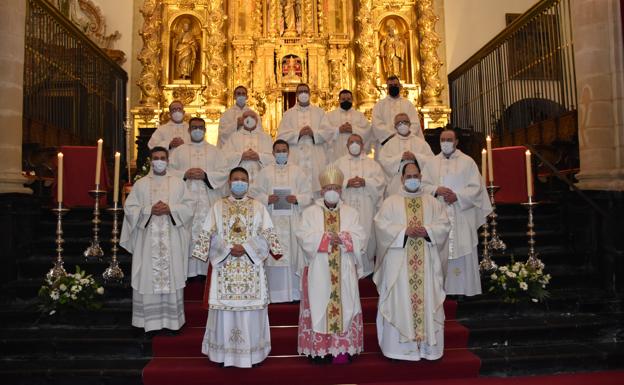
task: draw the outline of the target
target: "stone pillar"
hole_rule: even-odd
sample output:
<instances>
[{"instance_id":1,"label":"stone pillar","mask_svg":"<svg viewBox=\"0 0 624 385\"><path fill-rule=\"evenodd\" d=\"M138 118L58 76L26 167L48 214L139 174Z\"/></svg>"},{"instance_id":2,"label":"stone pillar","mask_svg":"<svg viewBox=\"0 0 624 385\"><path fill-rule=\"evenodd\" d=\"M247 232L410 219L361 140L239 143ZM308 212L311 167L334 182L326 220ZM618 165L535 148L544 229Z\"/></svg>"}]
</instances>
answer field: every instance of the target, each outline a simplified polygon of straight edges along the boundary
<instances>
[{"instance_id":1,"label":"stone pillar","mask_svg":"<svg viewBox=\"0 0 624 385\"><path fill-rule=\"evenodd\" d=\"M624 53L620 0L575 0L570 2L571 11L578 103L579 143L581 171L578 175L578 187L587 190L611 190L624 191Z\"/></svg>"},{"instance_id":2,"label":"stone pillar","mask_svg":"<svg viewBox=\"0 0 624 385\"><path fill-rule=\"evenodd\" d=\"M23 109L23 83L25 40L26 1L0 0L0 60L0 87L0 122L2 122L2 129L0 129L0 193L31 193L31 190L23 187L25 180L21 175L22 167L22 131Z\"/></svg>"}]
</instances>

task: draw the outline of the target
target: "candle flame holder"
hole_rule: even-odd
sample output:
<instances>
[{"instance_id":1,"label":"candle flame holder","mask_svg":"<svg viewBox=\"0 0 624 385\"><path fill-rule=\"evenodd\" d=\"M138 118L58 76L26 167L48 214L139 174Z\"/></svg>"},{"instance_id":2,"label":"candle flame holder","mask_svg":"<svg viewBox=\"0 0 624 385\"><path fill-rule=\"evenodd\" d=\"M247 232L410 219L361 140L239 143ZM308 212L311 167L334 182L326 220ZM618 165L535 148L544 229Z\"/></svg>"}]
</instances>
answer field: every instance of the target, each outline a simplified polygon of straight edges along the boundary
<instances>
[{"instance_id":1,"label":"candle flame holder","mask_svg":"<svg viewBox=\"0 0 624 385\"><path fill-rule=\"evenodd\" d=\"M70 210L63 207L62 202L59 202L57 207L53 208L52 211L56 214L57 218L56 231L56 255L53 266L46 274L46 278L51 281L54 281L58 279L67 275L66 271L63 266L63 242L64 244L62 225L62 219L65 214Z\"/></svg>"},{"instance_id":2,"label":"candle flame holder","mask_svg":"<svg viewBox=\"0 0 624 385\"><path fill-rule=\"evenodd\" d=\"M491 237L489 243L489 247L490 251L506 251L506 244L502 240L498 234L497 229L497 220L498 216L496 212L496 205L494 196L497 191L500 190L500 186L496 186L491 182L487 187L492 207L492 212L488 217L490 220L491 233L490 234Z\"/></svg>"},{"instance_id":3,"label":"candle flame holder","mask_svg":"<svg viewBox=\"0 0 624 385\"><path fill-rule=\"evenodd\" d=\"M100 198L106 194L106 191L100 189L100 184L96 184L95 189L88 192L95 200L93 213L94 217L92 221L93 225L93 237L87 249L82 253L87 260L92 259L96 259L101 260L104 256L104 252L100 245L99 234L99 230L101 222L100 217Z\"/></svg>"},{"instance_id":4,"label":"candle flame holder","mask_svg":"<svg viewBox=\"0 0 624 385\"><path fill-rule=\"evenodd\" d=\"M124 276L124 274L118 263L117 255L119 242L119 227L118 216L124 209L118 206L118 202L114 202L114 206L107 210L113 214L113 222L111 244L112 242L111 253L111 260L108 268L103 272L102 276L105 282L110 284L113 283L122 283Z\"/></svg>"},{"instance_id":5,"label":"candle flame holder","mask_svg":"<svg viewBox=\"0 0 624 385\"><path fill-rule=\"evenodd\" d=\"M534 230L534 221L533 210L540 202L534 202L530 195L527 203L522 203L528 210L527 237L528 235L528 256L526 264L529 268L535 270L539 270L544 268L544 263L538 258L538 254L535 250L535 246L536 242L534 238L536 234Z\"/></svg>"}]
</instances>

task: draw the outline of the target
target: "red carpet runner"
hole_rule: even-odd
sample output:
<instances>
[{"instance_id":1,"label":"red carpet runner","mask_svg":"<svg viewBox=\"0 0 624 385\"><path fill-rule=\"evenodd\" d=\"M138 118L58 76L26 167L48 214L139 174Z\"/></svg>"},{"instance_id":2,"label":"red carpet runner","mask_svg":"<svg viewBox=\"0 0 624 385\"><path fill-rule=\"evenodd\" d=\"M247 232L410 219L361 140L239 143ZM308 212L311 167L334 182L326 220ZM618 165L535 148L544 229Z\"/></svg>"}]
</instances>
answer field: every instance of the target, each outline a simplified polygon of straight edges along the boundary
<instances>
[{"instance_id":1,"label":"red carpet runner","mask_svg":"<svg viewBox=\"0 0 624 385\"><path fill-rule=\"evenodd\" d=\"M192 283L185 291L186 325L178 336L158 336L153 339L153 358L143 370L143 380L145 385L224 384L232 385L243 384L269 384L273 385L357 383L386 383L400 381L477 377L480 366L479 358L467 349L469 330L455 320L456 302L448 301L444 304L446 316L445 333L445 356L439 361L393 362L383 357L378 347L375 324L377 295L372 279L364 279L359 282L364 322L364 343L365 353L357 357L351 364L338 366L313 364L307 358L297 356L297 328L299 304L273 304L269 306L269 316L271 328L271 355L260 366L253 369L221 368L201 354L201 344L208 314L201 306L202 286Z\"/></svg>"}]
</instances>

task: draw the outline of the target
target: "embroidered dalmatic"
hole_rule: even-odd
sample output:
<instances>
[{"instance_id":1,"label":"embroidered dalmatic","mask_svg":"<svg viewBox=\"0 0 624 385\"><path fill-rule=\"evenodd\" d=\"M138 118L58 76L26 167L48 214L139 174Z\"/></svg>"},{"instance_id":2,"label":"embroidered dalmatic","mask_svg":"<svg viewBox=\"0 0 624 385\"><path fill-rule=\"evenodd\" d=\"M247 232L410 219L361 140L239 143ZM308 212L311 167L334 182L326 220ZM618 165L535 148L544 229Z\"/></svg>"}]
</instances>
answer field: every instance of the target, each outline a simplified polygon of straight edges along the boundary
<instances>
[{"instance_id":1,"label":"embroidered dalmatic","mask_svg":"<svg viewBox=\"0 0 624 385\"><path fill-rule=\"evenodd\" d=\"M211 361L222 363L226 366L249 367L264 360L270 351L270 333L267 306L269 301L267 280L263 263L270 254L278 255L282 252L268 212L262 204L249 197L238 199L227 197L216 202L203 227L193 253L193 257L210 261L212 267L210 279L206 283L209 287L208 302L209 310L207 324L202 346L202 353L208 356ZM231 256L230 251L235 244L242 244L246 253L240 257Z\"/></svg>"},{"instance_id":2,"label":"embroidered dalmatic","mask_svg":"<svg viewBox=\"0 0 624 385\"><path fill-rule=\"evenodd\" d=\"M184 143L191 143L190 135L188 132L188 123L186 122L176 123L171 120L166 123L161 125L160 125L152 135L148 143L148 147L151 149L158 146L168 149L170 143L175 137L179 137L183 139ZM179 148L175 148L171 153L175 152Z\"/></svg>"},{"instance_id":3,"label":"embroidered dalmatic","mask_svg":"<svg viewBox=\"0 0 624 385\"><path fill-rule=\"evenodd\" d=\"M326 355L337 356L342 353L357 354L363 350L363 331L362 316L358 286L358 280L363 274L361 257L366 244L366 234L360 223L357 211L341 202L332 211L325 206L323 199L319 199L303 212L301 223L297 230L296 234L305 256L305 265L302 275L302 299L300 305L298 340L298 354L322 357ZM338 233L343 245L335 246L330 245L328 233Z\"/></svg>"},{"instance_id":4,"label":"embroidered dalmatic","mask_svg":"<svg viewBox=\"0 0 624 385\"><path fill-rule=\"evenodd\" d=\"M377 237L377 259L373 279L380 294L376 324L379 344L384 355L389 358L416 361L422 358L432 360L441 358L444 347L444 322L445 318L443 305L445 294L443 287L443 275L438 247L445 244L450 227L444 206L431 196L422 192L412 193L403 191L386 199L375 218L375 226ZM428 239L406 237L406 229L411 223L419 224L427 229Z\"/></svg>"},{"instance_id":5,"label":"embroidered dalmatic","mask_svg":"<svg viewBox=\"0 0 624 385\"><path fill-rule=\"evenodd\" d=\"M249 174L249 180L250 186L253 186L257 175L262 168L274 163L274 158L272 154L272 140L270 136L257 128L251 131L245 129L241 129L231 135L223 147L223 152L227 160L227 164L230 169L239 166L245 168ZM242 153L250 148L259 154L259 161L247 160L242 160Z\"/></svg>"},{"instance_id":6,"label":"embroidered dalmatic","mask_svg":"<svg viewBox=\"0 0 624 385\"><path fill-rule=\"evenodd\" d=\"M184 178L185 172L192 168L201 168L206 174L206 180L187 179L185 182L194 202L193 208L193 216L191 228L191 240L187 254L189 260L187 276L207 275L208 263L191 257L193 246L197 241L203 224L214 203L223 196L223 190L228 178L228 171L221 150L206 142L182 144L170 157L170 167L180 178Z\"/></svg>"},{"instance_id":7,"label":"embroidered dalmatic","mask_svg":"<svg viewBox=\"0 0 624 385\"><path fill-rule=\"evenodd\" d=\"M318 180L318 175L325 167L327 163L326 146L327 142L334 136L334 130L320 126L325 114L321 108L311 105L303 107L298 104L293 107L284 113L278 129L277 139L282 139L289 143L292 163L295 163L311 176L312 180L312 188L314 192L320 191L320 186ZM307 136L299 137L300 130L306 126L310 126L313 132L313 137Z\"/></svg>"},{"instance_id":8,"label":"embroidered dalmatic","mask_svg":"<svg viewBox=\"0 0 624 385\"><path fill-rule=\"evenodd\" d=\"M456 149L448 158L441 153L431 160L423 169L423 190L429 194L434 195L439 186L444 186L454 191L457 197L457 201L448 205L441 196L437 198L445 206L451 225L451 231L447 242L447 246L442 249L443 267L445 274L445 290L447 294L459 294L471 296L481 294L481 286L478 262L477 246L479 241L478 234L479 227L485 223L487 216L491 211L492 207L478 168L473 159ZM445 265L448 258L448 267Z\"/></svg>"},{"instance_id":9,"label":"embroidered dalmatic","mask_svg":"<svg viewBox=\"0 0 624 385\"><path fill-rule=\"evenodd\" d=\"M370 147L370 142L372 135L370 124L366 117L363 113L352 108L346 111L341 108L337 108L327 113L324 118L321 124L322 129L333 133L328 142L327 151L328 163L334 162L341 157L348 154L347 143L350 133L340 133L339 127L347 122L351 124L353 134L359 134L362 138L364 142L364 147L362 150L365 154Z\"/></svg>"},{"instance_id":10,"label":"embroidered dalmatic","mask_svg":"<svg viewBox=\"0 0 624 385\"><path fill-rule=\"evenodd\" d=\"M133 307L132 326L142 327L147 331L165 328L177 330L185 323L183 300L183 289L185 285L190 237L187 227L191 220L193 201L188 190L180 178L169 173L162 177L151 173L136 182L126 200L124 208L124 218L119 245L132 254L131 284L133 289ZM152 206L159 201L169 204L171 215L156 216L151 214Z\"/></svg>"},{"instance_id":11,"label":"embroidered dalmatic","mask_svg":"<svg viewBox=\"0 0 624 385\"><path fill-rule=\"evenodd\" d=\"M433 157L433 153L429 145L424 139L411 135L405 137L397 134L382 146L379 152L378 160L385 172L388 183L385 193L385 197L399 193L402 189L401 174L402 166L406 163L402 159L403 153L407 151L411 152L415 155L421 170L423 169L429 159Z\"/></svg>"},{"instance_id":12,"label":"embroidered dalmatic","mask_svg":"<svg viewBox=\"0 0 624 385\"><path fill-rule=\"evenodd\" d=\"M238 118L242 116L245 111L252 111L247 105L242 108L235 104L223 112L219 121L218 132L218 140L217 145L220 149L224 146L232 134L243 128L243 126L238 126ZM261 119L257 122L257 129L262 132L262 124Z\"/></svg>"},{"instance_id":13,"label":"embroidered dalmatic","mask_svg":"<svg viewBox=\"0 0 624 385\"><path fill-rule=\"evenodd\" d=\"M289 163L285 165L271 165L261 170L251 194L260 202L267 204L269 195L273 194L275 188L287 188L297 197L298 203L292 206L292 213L288 215L274 215L273 204L267 206L283 250L282 258L269 257L265 263L268 279L271 303L288 302L300 299L300 277L296 274L303 269L303 256L296 239L295 230L299 222L302 211L312 203L311 178L295 165Z\"/></svg>"},{"instance_id":14,"label":"embroidered dalmatic","mask_svg":"<svg viewBox=\"0 0 624 385\"><path fill-rule=\"evenodd\" d=\"M342 198L345 203L359 212L361 224L364 228L368 240L362 260L364 274L368 275L373 272L376 247L373 219L382 200L385 186L385 175L382 168L376 161L362 154L357 157L346 155L338 159L335 164L342 172L344 176L342 191ZM365 186L361 187L347 187L348 180L357 176L365 179Z\"/></svg>"}]
</instances>

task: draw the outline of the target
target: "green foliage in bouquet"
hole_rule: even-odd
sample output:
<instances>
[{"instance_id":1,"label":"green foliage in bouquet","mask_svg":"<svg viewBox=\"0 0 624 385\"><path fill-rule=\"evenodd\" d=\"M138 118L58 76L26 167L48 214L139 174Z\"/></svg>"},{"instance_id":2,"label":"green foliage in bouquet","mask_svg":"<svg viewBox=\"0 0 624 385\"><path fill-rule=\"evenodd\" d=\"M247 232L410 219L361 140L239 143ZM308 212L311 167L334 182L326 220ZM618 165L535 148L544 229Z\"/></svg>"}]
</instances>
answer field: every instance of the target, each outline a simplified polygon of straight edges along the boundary
<instances>
[{"instance_id":1,"label":"green foliage in bouquet","mask_svg":"<svg viewBox=\"0 0 624 385\"><path fill-rule=\"evenodd\" d=\"M135 175L133 179L133 183L134 183L149 173L151 169L151 158L147 157L143 165L140 169L137 169L137 173Z\"/></svg>"},{"instance_id":2,"label":"green foliage in bouquet","mask_svg":"<svg viewBox=\"0 0 624 385\"><path fill-rule=\"evenodd\" d=\"M551 278L550 274L544 274L543 269L543 264L536 269L531 268L522 262L512 262L511 264L500 266L488 276L484 277L485 284L487 292L500 297L507 303L517 303L523 301L541 302L550 296L547 287Z\"/></svg>"},{"instance_id":3,"label":"green foliage in bouquet","mask_svg":"<svg viewBox=\"0 0 624 385\"><path fill-rule=\"evenodd\" d=\"M47 278L39 290L40 309L45 314L50 315L69 310L96 310L102 307L102 297L104 293L104 288L97 283L91 275L86 275L85 271L76 266L76 270L75 274L69 274L53 281Z\"/></svg>"}]
</instances>

